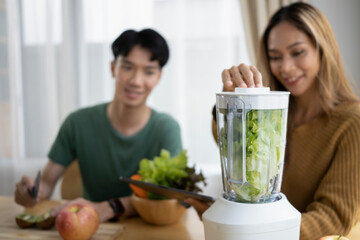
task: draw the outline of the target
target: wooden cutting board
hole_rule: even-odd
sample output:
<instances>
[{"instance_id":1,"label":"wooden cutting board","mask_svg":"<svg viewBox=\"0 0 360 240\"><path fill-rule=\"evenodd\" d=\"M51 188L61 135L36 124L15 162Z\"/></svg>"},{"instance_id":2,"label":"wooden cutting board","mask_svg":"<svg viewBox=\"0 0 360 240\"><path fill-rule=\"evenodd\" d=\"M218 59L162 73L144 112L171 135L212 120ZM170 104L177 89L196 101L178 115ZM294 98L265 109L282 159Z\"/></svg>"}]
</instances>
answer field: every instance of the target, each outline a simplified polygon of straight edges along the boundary
<instances>
[{"instance_id":1,"label":"wooden cutting board","mask_svg":"<svg viewBox=\"0 0 360 240\"><path fill-rule=\"evenodd\" d=\"M5 239L13 240L14 239L25 239L29 240L38 239L44 239L49 240L58 239L62 239L55 226L51 229L47 230L43 230L36 228L21 229L17 225L15 219L16 214L23 212L39 215L47 211L53 207L61 203L60 201L46 200L37 204L35 207L25 209L15 204L13 200L5 198L0 198L1 205L0 209L2 213L0 216L0 240ZM120 239L120 236L123 235L124 229L124 225L119 223L101 223L96 233L91 239L96 240Z\"/></svg>"},{"instance_id":2,"label":"wooden cutting board","mask_svg":"<svg viewBox=\"0 0 360 240\"><path fill-rule=\"evenodd\" d=\"M7 239L11 240L16 239L26 239L30 240L37 239L45 239L49 240L62 239L55 227L49 230L41 230L36 228L22 229L17 226L14 219L13 223L8 222L0 224L0 239ZM121 234L124 232L124 226L121 224L112 224L100 224L99 228L95 234L91 239L94 240L108 240L119 239Z\"/></svg>"}]
</instances>

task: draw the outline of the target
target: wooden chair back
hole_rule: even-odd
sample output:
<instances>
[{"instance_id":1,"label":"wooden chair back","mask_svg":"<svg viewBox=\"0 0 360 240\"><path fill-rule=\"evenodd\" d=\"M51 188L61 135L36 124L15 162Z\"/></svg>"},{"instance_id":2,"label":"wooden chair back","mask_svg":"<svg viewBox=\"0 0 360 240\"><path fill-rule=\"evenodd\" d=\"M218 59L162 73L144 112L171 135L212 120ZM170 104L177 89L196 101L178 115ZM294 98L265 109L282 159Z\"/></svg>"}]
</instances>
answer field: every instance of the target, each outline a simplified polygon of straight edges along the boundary
<instances>
[{"instance_id":1,"label":"wooden chair back","mask_svg":"<svg viewBox=\"0 0 360 240\"><path fill-rule=\"evenodd\" d=\"M61 185L61 195L62 199L71 200L80 197L82 197L82 184L81 173L79 168L79 164L77 159L75 159L66 169L64 173Z\"/></svg>"}]
</instances>

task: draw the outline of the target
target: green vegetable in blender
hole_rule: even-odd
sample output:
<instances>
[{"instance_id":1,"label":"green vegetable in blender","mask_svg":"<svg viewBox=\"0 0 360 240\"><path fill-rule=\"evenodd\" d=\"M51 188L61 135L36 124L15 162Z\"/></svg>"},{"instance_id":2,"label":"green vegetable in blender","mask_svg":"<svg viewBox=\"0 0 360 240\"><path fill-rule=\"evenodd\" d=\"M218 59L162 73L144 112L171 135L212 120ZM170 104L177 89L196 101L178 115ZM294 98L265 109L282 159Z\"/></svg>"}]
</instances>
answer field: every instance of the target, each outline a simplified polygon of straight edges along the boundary
<instances>
[{"instance_id":1,"label":"green vegetable in blender","mask_svg":"<svg viewBox=\"0 0 360 240\"><path fill-rule=\"evenodd\" d=\"M205 179L202 173L197 174L195 170L195 165L192 167L187 167L188 159L186 150L184 150L178 155L174 157L171 157L170 152L163 149L160 154L160 156L156 156L153 160L145 159L140 160L140 168L138 172L142 177L142 181L146 182L160 185L174 188L181 189L193 192L202 192L201 188L196 184L202 182L206 185ZM149 193L149 199L163 199L164 197Z\"/></svg>"},{"instance_id":2,"label":"green vegetable in blender","mask_svg":"<svg viewBox=\"0 0 360 240\"><path fill-rule=\"evenodd\" d=\"M283 135L286 131L284 121L286 121L286 111L279 109L275 110L252 110L246 113L246 124L245 128L246 134L245 141L246 170L244 176L242 162L242 123L241 119L234 121L235 126L232 140L233 146L231 156L233 158L231 172L231 179L242 179L243 182L230 181L230 188L233 189L236 195L236 201L257 202L266 193L271 193L275 184L274 182L280 166L283 162L284 156L285 144ZM224 128L220 130L220 145L223 149L223 155L227 156L227 138L226 109L221 111L224 113ZM269 185L269 179L271 184Z\"/></svg>"}]
</instances>

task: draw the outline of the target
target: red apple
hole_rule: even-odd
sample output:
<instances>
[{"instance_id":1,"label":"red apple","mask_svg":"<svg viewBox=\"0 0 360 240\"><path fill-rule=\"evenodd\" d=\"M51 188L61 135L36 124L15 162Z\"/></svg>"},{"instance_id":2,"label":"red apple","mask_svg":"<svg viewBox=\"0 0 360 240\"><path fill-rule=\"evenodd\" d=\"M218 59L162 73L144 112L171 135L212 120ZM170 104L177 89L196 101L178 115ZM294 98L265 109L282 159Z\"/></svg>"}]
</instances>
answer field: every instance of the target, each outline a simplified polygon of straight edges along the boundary
<instances>
[{"instance_id":1,"label":"red apple","mask_svg":"<svg viewBox=\"0 0 360 240\"><path fill-rule=\"evenodd\" d=\"M349 240L349 239L343 236L337 235L328 235L330 236L325 236L320 238L319 240Z\"/></svg>"},{"instance_id":2,"label":"red apple","mask_svg":"<svg viewBox=\"0 0 360 240\"><path fill-rule=\"evenodd\" d=\"M75 204L66 207L60 211L56 218L56 226L58 231L62 237L66 240L81 240L90 239L94 235L97 230L99 226L100 222L99 216L95 209L91 205L85 204Z\"/></svg>"}]
</instances>

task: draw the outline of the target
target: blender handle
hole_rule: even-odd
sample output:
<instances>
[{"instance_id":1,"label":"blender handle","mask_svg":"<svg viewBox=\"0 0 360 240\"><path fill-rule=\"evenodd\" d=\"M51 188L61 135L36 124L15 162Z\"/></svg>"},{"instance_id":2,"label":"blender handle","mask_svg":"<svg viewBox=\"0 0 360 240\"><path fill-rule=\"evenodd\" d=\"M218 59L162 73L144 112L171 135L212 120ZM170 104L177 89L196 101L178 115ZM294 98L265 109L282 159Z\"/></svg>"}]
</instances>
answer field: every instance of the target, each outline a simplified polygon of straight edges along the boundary
<instances>
[{"instance_id":1,"label":"blender handle","mask_svg":"<svg viewBox=\"0 0 360 240\"><path fill-rule=\"evenodd\" d=\"M246 107L245 103L243 103L242 118L242 140L243 144L242 145L242 164L243 164L242 168L243 172L242 173L243 179L246 183L247 182L246 171L246 143L247 145L246 138L247 140L246 133L247 135L246 128Z\"/></svg>"},{"instance_id":2,"label":"blender handle","mask_svg":"<svg viewBox=\"0 0 360 240\"><path fill-rule=\"evenodd\" d=\"M241 139L238 139L242 142L241 146L242 156L242 181L247 181L246 178L246 110L245 103L241 99L237 99L237 103L238 101L240 106L236 104L227 104L227 159L225 168L227 180L232 176L229 170L233 168L232 164L238 156L234 156L237 152L234 145L234 132L235 134L234 128L238 127L237 120L241 120ZM242 111L239 115L238 111L240 107ZM242 109L241 105L243 106Z\"/></svg>"},{"instance_id":3,"label":"blender handle","mask_svg":"<svg viewBox=\"0 0 360 240\"><path fill-rule=\"evenodd\" d=\"M227 130L226 128L227 134L227 141L226 146L227 144L227 160L225 165L225 169L227 181L228 183L230 178L231 174L229 170L229 164L231 164L230 162L233 157L232 155L233 151L233 124L234 112L233 114L234 107L236 111L236 107L234 106L230 106L230 104L227 104Z\"/></svg>"}]
</instances>

